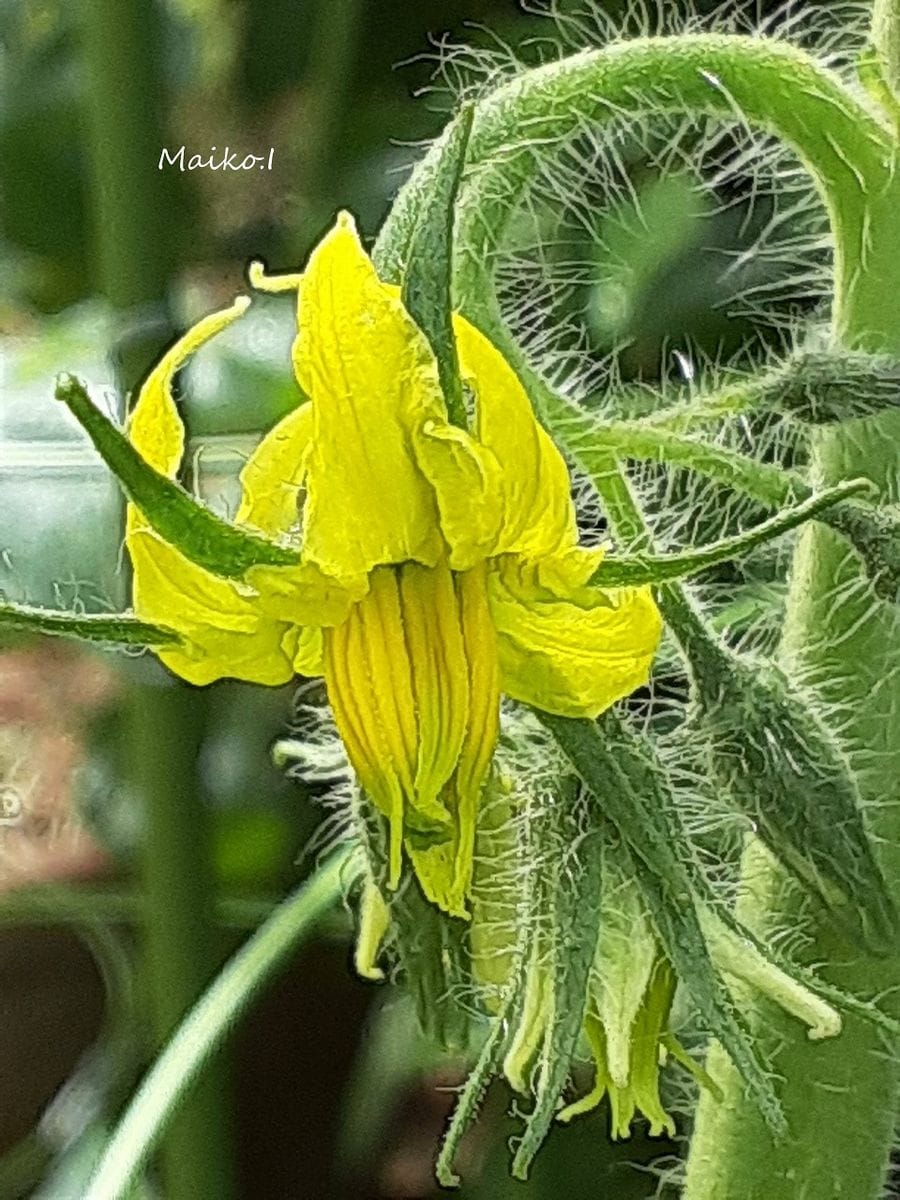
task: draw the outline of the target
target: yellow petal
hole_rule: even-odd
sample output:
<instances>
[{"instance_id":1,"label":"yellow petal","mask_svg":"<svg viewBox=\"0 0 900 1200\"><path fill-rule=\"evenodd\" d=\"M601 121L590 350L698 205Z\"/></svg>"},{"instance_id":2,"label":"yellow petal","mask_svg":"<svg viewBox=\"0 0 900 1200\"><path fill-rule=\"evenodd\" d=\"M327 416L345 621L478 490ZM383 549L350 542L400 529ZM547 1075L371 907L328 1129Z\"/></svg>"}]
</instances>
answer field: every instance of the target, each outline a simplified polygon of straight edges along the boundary
<instances>
[{"instance_id":1,"label":"yellow petal","mask_svg":"<svg viewBox=\"0 0 900 1200\"><path fill-rule=\"evenodd\" d=\"M134 611L144 620L166 624L182 635L184 646L158 651L160 659L180 676L195 684L206 684L218 678L231 677L272 685L287 682L293 675L292 661L297 634L288 623L271 619L259 610L251 591L231 581L215 577L189 561L156 536L134 505L127 505L126 544L133 566ZM171 391L175 373L195 350L246 311L249 301L242 296L231 307L202 319L165 354L143 384L129 423L129 439L154 468L174 477L184 452L184 430Z\"/></svg>"},{"instance_id":2,"label":"yellow petal","mask_svg":"<svg viewBox=\"0 0 900 1200\"><path fill-rule=\"evenodd\" d=\"M508 1045L502 1067L503 1073L512 1088L521 1094L527 1094L530 1089L530 1079L534 1062L542 1047L552 1020L552 982L547 964L542 959L541 953L542 947L541 939L535 937L524 978L520 986L524 987L524 998L518 1024Z\"/></svg>"},{"instance_id":3,"label":"yellow petal","mask_svg":"<svg viewBox=\"0 0 900 1200\"><path fill-rule=\"evenodd\" d=\"M237 523L252 526L270 537L286 534L300 525L300 501L306 458L312 435L313 417L311 404L305 403L280 420L251 454L240 475L243 490L242 501L236 516Z\"/></svg>"},{"instance_id":4,"label":"yellow petal","mask_svg":"<svg viewBox=\"0 0 900 1200\"><path fill-rule=\"evenodd\" d=\"M440 529L448 548L450 565L455 571L466 572L495 554L500 543L503 524L503 488L500 465L493 454L479 445L468 433L443 421L429 420L411 433L417 462L433 487L439 515Z\"/></svg>"},{"instance_id":5,"label":"yellow petal","mask_svg":"<svg viewBox=\"0 0 900 1200\"><path fill-rule=\"evenodd\" d=\"M314 433L307 474L307 499L304 514L304 558L338 581L354 580L380 565L410 560L434 566L444 551L433 491L416 463L410 447L410 431L428 421L441 419L442 403L435 361L424 337L403 308L394 290L381 283L360 243L351 218L345 213L313 252L298 288L298 332L293 353L298 382L313 404Z\"/></svg>"},{"instance_id":6,"label":"yellow petal","mask_svg":"<svg viewBox=\"0 0 900 1200\"><path fill-rule=\"evenodd\" d=\"M182 458L184 446L184 429L171 391L175 373L196 350L245 312L250 302L247 297L238 297L230 308L209 315L199 321L169 349L152 371L141 388L128 425L128 432L131 442L149 464L162 473L174 477Z\"/></svg>"},{"instance_id":7,"label":"yellow petal","mask_svg":"<svg viewBox=\"0 0 900 1200\"><path fill-rule=\"evenodd\" d=\"M297 645L293 661L294 671L298 674L308 677L320 676L324 674L324 645L322 629L314 626L307 626L298 631Z\"/></svg>"},{"instance_id":8,"label":"yellow petal","mask_svg":"<svg viewBox=\"0 0 900 1200\"><path fill-rule=\"evenodd\" d=\"M576 517L571 499L568 470L560 453L536 419L528 397L513 368L485 336L460 316L453 321L463 379L474 392L476 417L474 434L480 444L499 464L502 483L502 525L493 554L509 553L532 559L553 555L577 543Z\"/></svg>"},{"instance_id":9,"label":"yellow petal","mask_svg":"<svg viewBox=\"0 0 900 1200\"><path fill-rule=\"evenodd\" d=\"M488 774L499 732L499 689L496 638L491 619L486 590L486 568L482 565L455 577L456 619L444 617L437 630L437 649L428 656L443 664L442 672L446 677L438 702L422 713L422 737L426 737L426 719L433 727L431 738L439 731L438 743L425 759L434 771L456 768L443 797L450 815L451 835L438 843L421 847L410 837L406 845L424 893L434 903L456 917L468 918L467 901L471 887L476 827L483 786ZM454 686L447 687L450 677L457 676Z\"/></svg>"},{"instance_id":10,"label":"yellow petal","mask_svg":"<svg viewBox=\"0 0 900 1200\"><path fill-rule=\"evenodd\" d=\"M508 695L549 712L572 717L593 717L646 682L662 629L661 618L648 588L597 589L581 587L562 597L541 582L539 569L511 560L502 560L490 577L489 592L491 610L498 634L501 687Z\"/></svg>"},{"instance_id":11,"label":"yellow petal","mask_svg":"<svg viewBox=\"0 0 900 1200\"><path fill-rule=\"evenodd\" d=\"M226 677L270 685L286 683L292 676L297 630L262 615L253 599L243 595L234 583L213 576L191 563L147 528L135 528L133 520L126 540L134 569L133 590L135 613L143 620L167 624L181 634L185 644L176 648L159 648L155 653L173 672L199 686Z\"/></svg>"},{"instance_id":12,"label":"yellow petal","mask_svg":"<svg viewBox=\"0 0 900 1200\"><path fill-rule=\"evenodd\" d=\"M531 404L514 370L488 339L458 314L453 320L462 375L473 396L475 419L472 434L449 425L444 418L423 423L412 435L416 457L435 490L442 532L449 548L451 567L462 572L489 557L513 553L530 560L561 554L577 544L577 526L567 467L560 453L535 418Z\"/></svg>"},{"instance_id":13,"label":"yellow petal","mask_svg":"<svg viewBox=\"0 0 900 1200\"><path fill-rule=\"evenodd\" d=\"M359 905L359 923L354 958L354 964L357 972L362 978L377 982L384 979L384 972L378 965L378 961L386 935L390 927L390 910L379 888L371 878L367 878L364 883Z\"/></svg>"},{"instance_id":14,"label":"yellow petal","mask_svg":"<svg viewBox=\"0 0 900 1200\"><path fill-rule=\"evenodd\" d=\"M300 528L304 496L303 485L314 422L312 404L305 403L283 418L267 435L249 458L241 473L243 496L236 517L237 523L251 525L270 537L282 536ZM335 625L346 619L352 604L366 594L369 582L363 574L347 582L352 586L344 586L327 576L313 563L306 561L294 568L259 566L247 571L246 580L259 592L259 608L274 619L307 626ZM306 643L295 666L304 674L321 674L322 651L319 639L312 660L305 655L312 643Z\"/></svg>"}]
</instances>

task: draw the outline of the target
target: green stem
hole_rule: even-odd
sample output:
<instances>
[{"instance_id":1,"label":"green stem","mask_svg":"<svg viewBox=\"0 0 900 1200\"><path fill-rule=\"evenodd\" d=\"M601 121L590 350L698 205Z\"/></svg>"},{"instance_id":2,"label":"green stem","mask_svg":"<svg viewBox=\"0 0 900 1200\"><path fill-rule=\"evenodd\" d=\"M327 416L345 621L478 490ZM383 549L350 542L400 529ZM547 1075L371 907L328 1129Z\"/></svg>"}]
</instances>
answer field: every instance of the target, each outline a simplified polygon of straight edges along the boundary
<instances>
[{"instance_id":1,"label":"green stem","mask_svg":"<svg viewBox=\"0 0 900 1200\"><path fill-rule=\"evenodd\" d=\"M725 34L632 40L550 64L522 75L495 91L479 105L467 154L473 170L457 235L461 254L457 279L459 307L477 317L488 300L483 287L492 250L501 244L510 213L535 174L537 156L590 123L602 124L621 114L678 111L742 119L775 132L796 149L813 175L827 205L835 235L839 302L834 319L840 333L858 328L857 311L884 309L883 296L900 291L900 254L875 254L866 273L857 271L860 254L868 245L873 222L892 229L889 245L900 247L900 223L893 222L900 185L892 170L892 143L887 130L856 102L836 75L788 44ZM441 143L436 145L399 197L375 247L380 270L399 278L420 205L429 189ZM890 327L893 317L882 312L878 325Z\"/></svg>"},{"instance_id":2,"label":"green stem","mask_svg":"<svg viewBox=\"0 0 900 1200\"><path fill-rule=\"evenodd\" d=\"M173 215L180 211L169 191L174 177L158 170L159 154L167 141L165 125L164 7L155 0L93 0L79 6L96 240L102 292L119 319L120 337L116 352L123 392L135 387L170 333L165 317L168 285L178 263ZM134 686L129 693L130 761L145 820L143 886L150 919L145 927L147 961L156 1038L161 1041L197 997L217 964L215 927L210 907L210 851L197 784L195 724L197 694L169 683L166 687ZM210 1075L167 1138L162 1159L165 1195L171 1200L196 1200L201 1196L227 1200L233 1192L225 1081Z\"/></svg>"},{"instance_id":3,"label":"green stem","mask_svg":"<svg viewBox=\"0 0 900 1200\"><path fill-rule=\"evenodd\" d=\"M511 342L496 319L489 265L510 217L536 170L536 155L591 122L601 123L623 112L685 111L741 118L774 132L799 151L829 210L835 245L834 336L846 348L892 353L900 348L900 221L900 179L892 133L858 104L835 75L785 44L741 37L699 36L622 43L527 73L494 92L479 107L469 148L471 179L461 206L457 236L462 251L457 290L461 308L507 350ZM834 1042L813 1047L764 1003L746 1000L752 1028L773 1057L792 1137L777 1147L724 1054L713 1048L709 1068L726 1095L723 1105L702 1097L686 1195L689 1200L800 1200L878 1196L892 1139L897 1069L880 1036L853 1015ZM900 879L900 811L882 799L894 793L900 764L900 674L883 671L900 653L896 614L874 600L840 538L816 524L803 533L797 553L785 640L785 661L824 681L823 699L838 708L842 730L863 753L856 760L873 831L884 849L887 878ZM825 486L863 474L890 495L900 423L891 415L818 435L813 460L814 478ZM797 891L752 847L740 913L762 936L809 921ZM867 992L896 985L897 961L876 963L844 943L823 922L813 933L812 957L828 963L827 975L850 991ZM379 267L388 277L399 275L422 195L429 187L434 155L426 159L400 197L375 249ZM609 517L630 548L645 549L649 540L612 453L598 480ZM680 588L669 585L675 615L690 625L691 611Z\"/></svg>"},{"instance_id":4,"label":"green stem","mask_svg":"<svg viewBox=\"0 0 900 1200\"><path fill-rule=\"evenodd\" d=\"M207 823L197 762L203 738L202 695L163 677L156 684L133 682L130 689L128 738L132 782L145 815L146 826L142 854L142 880L147 917L142 933L149 982L154 1047L161 1047L220 966L220 945L212 902L215 889ZM221 1061L204 1078L190 1105L184 1108L168 1134L163 1150L167 1195L177 1199L207 1195L225 1198L232 1194L229 1165L226 1067Z\"/></svg>"},{"instance_id":5,"label":"green stem","mask_svg":"<svg viewBox=\"0 0 900 1200\"><path fill-rule=\"evenodd\" d=\"M67 926L81 927L88 923L102 925L141 925L153 916L148 912L141 896L104 887L41 884L22 888L0 897L0 925ZM271 912L275 904L275 899L231 896L220 896L213 899L216 922L221 928L243 930L256 928Z\"/></svg>"},{"instance_id":6,"label":"green stem","mask_svg":"<svg viewBox=\"0 0 900 1200\"><path fill-rule=\"evenodd\" d=\"M123 1200L213 1053L230 1034L255 997L341 895L342 890L362 874L362 863L357 851L348 848L335 853L319 871L284 902L232 958L182 1022L140 1086L111 1139L89 1185L84 1200ZM193 1192L194 1200L207 1197L218 1200L220 1192Z\"/></svg>"},{"instance_id":7,"label":"green stem","mask_svg":"<svg viewBox=\"0 0 900 1200\"><path fill-rule=\"evenodd\" d=\"M883 81L895 105L900 95L900 0L874 0L871 27L871 40L878 57Z\"/></svg>"},{"instance_id":8,"label":"green stem","mask_svg":"<svg viewBox=\"0 0 900 1200\"><path fill-rule=\"evenodd\" d=\"M156 168L162 147L166 145L164 68L162 61L164 38L162 7L153 0L92 0L80 7L82 55L85 80L87 129L92 179L93 220L99 275L96 285L122 320L123 341L116 350L128 386L132 386L149 366L165 333L167 288L176 262L176 254L169 178Z\"/></svg>"}]
</instances>

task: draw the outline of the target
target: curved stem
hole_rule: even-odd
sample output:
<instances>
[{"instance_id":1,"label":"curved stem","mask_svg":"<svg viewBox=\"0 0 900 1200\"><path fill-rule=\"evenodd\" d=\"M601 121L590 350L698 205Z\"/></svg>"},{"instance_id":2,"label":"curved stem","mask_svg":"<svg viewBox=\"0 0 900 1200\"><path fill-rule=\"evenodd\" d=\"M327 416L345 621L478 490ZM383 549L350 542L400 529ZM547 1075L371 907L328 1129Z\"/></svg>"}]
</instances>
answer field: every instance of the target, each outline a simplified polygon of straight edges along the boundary
<instances>
[{"instance_id":1,"label":"curved stem","mask_svg":"<svg viewBox=\"0 0 900 1200\"><path fill-rule=\"evenodd\" d=\"M900 187L892 171L894 148L888 131L851 96L838 77L804 53L784 43L740 36L710 34L633 40L559 61L519 76L487 97L478 107L467 154L473 168L457 233L461 256L456 281L459 307L477 314L483 303L483 284L492 249L500 245L510 212L534 175L536 157L589 122L601 124L621 114L676 111L735 118L772 131L794 147L808 167L828 208L834 233L838 305L835 327L849 339L878 332L857 318L860 308L869 314L885 294L900 291L900 253L870 254L875 230L900 251L900 225L894 220ZM376 245L376 262L388 276L399 277L420 206L429 189L441 143L437 144L401 193Z\"/></svg>"},{"instance_id":2,"label":"curved stem","mask_svg":"<svg viewBox=\"0 0 900 1200\"><path fill-rule=\"evenodd\" d=\"M232 958L178 1028L140 1086L106 1148L85 1195L85 1200L119 1200L126 1196L178 1108L212 1054L232 1030L260 990L362 870L359 852L350 846L335 853L322 868L284 902Z\"/></svg>"}]
</instances>

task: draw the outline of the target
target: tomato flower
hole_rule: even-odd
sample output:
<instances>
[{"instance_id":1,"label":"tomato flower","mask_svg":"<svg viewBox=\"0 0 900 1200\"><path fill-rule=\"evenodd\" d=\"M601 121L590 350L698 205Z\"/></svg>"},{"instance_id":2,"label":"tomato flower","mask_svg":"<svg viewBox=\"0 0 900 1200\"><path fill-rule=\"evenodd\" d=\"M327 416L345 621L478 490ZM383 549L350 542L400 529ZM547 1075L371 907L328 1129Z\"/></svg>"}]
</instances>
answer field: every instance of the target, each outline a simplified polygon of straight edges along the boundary
<instances>
[{"instance_id":1,"label":"tomato flower","mask_svg":"<svg viewBox=\"0 0 900 1200\"><path fill-rule=\"evenodd\" d=\"M489 340L459 315L453 319L459 362L471 412L470 430L449 424L431 346L402 305L398 288L381 282L346 213L313 252L303 274L269 278L254 268L250 279L260 289L297 291L298 329L291 357L304 401L266 436L242 470L243 497L236 523L300 551L296 565L254 565L240 581L213 575L161 539L135 505L129 505L126 542L134 567L134 608L140 619L164 622L183 639L156 652L175 673L199 685L227 675L264 684L284 684L293 674L324 675L336 723L359 783L390 824L390 887L399 882L404 847L427 897L452 915L466 916L477 807L497 739L500 694L565 716L592 717L645 683L662 628L648 587L589 587L603 550L580 547L566 463L538 422L516 373ZM167 353L143 386L129 426L131 443L156 470L174 477L184 452L184 431L170 392L173 374L192 352L245 311L243 300L201 321Z\"/></svg>"}]
</instances>

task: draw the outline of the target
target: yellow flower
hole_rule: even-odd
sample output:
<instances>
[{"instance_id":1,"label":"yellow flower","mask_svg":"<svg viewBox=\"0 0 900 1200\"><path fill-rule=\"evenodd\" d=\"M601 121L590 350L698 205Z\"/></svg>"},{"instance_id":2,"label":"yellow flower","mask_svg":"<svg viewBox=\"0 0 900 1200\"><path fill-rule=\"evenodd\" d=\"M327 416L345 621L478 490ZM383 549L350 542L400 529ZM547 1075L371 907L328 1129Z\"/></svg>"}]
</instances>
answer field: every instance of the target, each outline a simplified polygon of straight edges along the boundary
<instances>
[{"instance_id":1,"label":"yellow flower","mask_svg":"<svg viewBox=\"0 0 900 1200\"><path fill-rule=\"evenodd\" d=\"M213 576L161 540L131 505L126 539L134 568L134 605L139 617L176 628L184 642L157 652L173 671L199 685L226 675L270 685L286 682L294 672L324 675L337 726L362 787L391 824L390 885L398 885L404 846L427 897L454 915L466 915L476 811L497 738L500 692L557 714L592 717L645 682L660 634L660 616L647 588L601 590L586 586L602 552L580 548L566 465L535 418L519 379L491 342L459 316L454 323L462 374L473 412L470 432L449 424L430 345L400 302L399 290L380 281L346 214L311 254L305 273L272 280L252 275L257 286L298 292L298 327L292 362L306 401L271 430L244 467L238 523L302 550L298 566L255 566L241 582ZM174 476L183 454L184 433L171 394L172 375L194 350L245 311L245 299L197 324L161 361L142 389L128 432L133 444L156 469Z\"/></svg>"}]
</instances>

